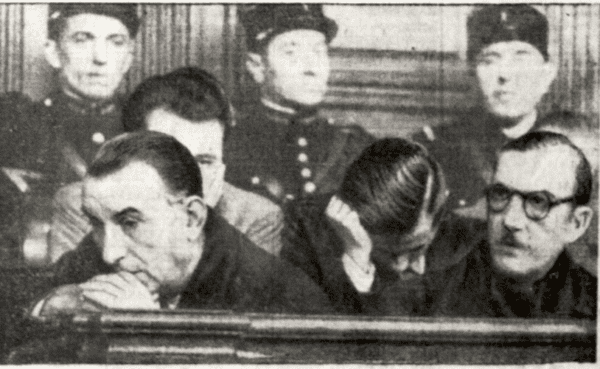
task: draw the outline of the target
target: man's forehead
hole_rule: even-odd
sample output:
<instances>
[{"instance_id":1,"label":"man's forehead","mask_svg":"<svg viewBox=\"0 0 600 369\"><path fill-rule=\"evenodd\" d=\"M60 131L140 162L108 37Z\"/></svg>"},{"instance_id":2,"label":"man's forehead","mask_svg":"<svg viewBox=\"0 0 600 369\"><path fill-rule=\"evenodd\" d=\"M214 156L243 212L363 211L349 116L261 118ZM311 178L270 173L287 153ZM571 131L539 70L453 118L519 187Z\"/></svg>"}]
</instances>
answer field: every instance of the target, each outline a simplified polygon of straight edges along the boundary
<instances>
[{"instance_id":1,"label":"man's forehead","mask_svg":"<svg viewBox=\"0 0 600 369\"><path fill-rule=\"evenodd\" d=\"M314 45L321 44L326 45L326 38L324 34L320 32L315 30L305 29L295 29L288 31L284 32L273 37L273 38L270 42L270 46L277 47L282 47L296 45Z\"/></svg>"},{"instance_id":2,"label":"man's forehead","mask_svg":"<svg viewBox=\"0 0 600 369\"><path fill-rule=\"evenodd\" d=\"M559 197L563 197L572 195L576 180L575 175L576 168L579 162L579 158L572 149L567 146L561 145L522 152L516 151L508 151L500 154L495 175L495 182L500 182L515 189L522 191L541 191L546 190Z\"/></svg>"},{"instance_id":3,"label":"man's forehead","mask_svg":"<svg viewBox=\"0 0 600 369\"><path fill-rule=\"evenodd\" d=\"M137 161L129 164L117 171L101 177L93 177L89 176L85 178L83 186L83 197L84 207L87 204L93 204L100 205L104 208L119 211L127 207L134 206L143 206L150 201L163 199L169 195L169 191L156 170L151 166L142 162Z\"/></svg>"},{"instance_id":4,"label":"man's forehead","mask_svg":"<svg viewBox=\"0 0 600 369\"><path fill-rule=\"evenodd\" d=\"M167 134L173 136L191 152L195 156L203 154L222 156L222 145L224 133L224 129L222 123L216 118L198 122L190 121L164 109L160 108L150 112L145 120L147 129Z\"/></svg>"},{"instance_id":5,"label":"man's forehead","mask_svg":"<svg viewBox=\"0 0 600 369\"><path fill-rule=\"evenodd\" d=\"M99 35L122 35L129 36L129 32L127 28L119 19L105 15L90 13L81 13L68 17L66 20L66 26L65 33L87 32Z\"/></svg>"},{"instance_id":6,"label":"man's forehead","mask_svg":"<svg viewBox=\"0 0 600 369\"><path fill-rule=\"evenodd\" d=\"M485 47L480 51L480 55L483 56L490 54L509 55L517 53L526 52L534 55L538 55L543 61L543 57L541 53L536 47L529 43L522 41L512 40L510 41L502 41L490 44Z\"/></svg>"}]
</instances>

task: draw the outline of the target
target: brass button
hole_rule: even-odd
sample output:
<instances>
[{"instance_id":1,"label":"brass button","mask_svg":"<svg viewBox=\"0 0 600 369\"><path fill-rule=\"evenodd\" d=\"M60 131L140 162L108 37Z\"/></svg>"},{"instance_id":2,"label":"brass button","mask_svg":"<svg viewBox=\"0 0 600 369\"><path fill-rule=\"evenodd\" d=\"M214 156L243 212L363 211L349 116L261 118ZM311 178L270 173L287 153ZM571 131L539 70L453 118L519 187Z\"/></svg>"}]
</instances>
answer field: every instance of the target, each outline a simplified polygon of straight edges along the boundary
<instances>
[{"instance_id":1,"label":"brass button","mask_svg":"<svg viewBox=\"0 0 600 369\"><path fill-rule=\"evenodd\" d=\"M92 136L92 141L97 144L101 144L105 142L106 140L105 136L100 132L95 132Z\"/></svg>"},{"instance_id":2,"label":"brass button","mask_svg":"<svg viewBox=\"0 0 600 369\"><path fill-rule=\"evenodd\" d=\"M298 155L298 161L304 163L306 163L308 160L308 156L304 153L303 152Z\"/></svg>"},{"instance_id":3,"label":"brass button","mask_svg":"<svg viewBox=\"0 0 600 369\"><path fill-rule=\"evenodd\" d=\"M307 140L305 139L307 138L301 137L298 140L298 145L301 147L306 147L308 144Z\"/></svg>"},{"instance_id":4,"label":"brass button","mask_svg":"<svg viewBox=\"0 0 600 369\"><path fill-rule=\"evenodd\" d=\"M312 174L311 170L308 168L303 168L301 171L301 176L304 178L310 178Z\"/></svg>"},{"instance_id":5,"label":"brass button","mask_svg":"<svg viewBox=\"0 0 600 369\"><path fill-rule=\"evenodd\" d=\"M312 182L306 182L304 185L304 191L308 193L313 193L316 189L316 185Z\"/></svg>"},{"instance_id":6,"label":"brass button","mask_svg":"<svg viewBox=\"0 0 600 369\"><path fill-rule=\"evenodd\" d=\"M257 176L255 176L251 178L251 182L253 185L257 185L260 184L260 178Z\"/></svg>"}]
</instances>

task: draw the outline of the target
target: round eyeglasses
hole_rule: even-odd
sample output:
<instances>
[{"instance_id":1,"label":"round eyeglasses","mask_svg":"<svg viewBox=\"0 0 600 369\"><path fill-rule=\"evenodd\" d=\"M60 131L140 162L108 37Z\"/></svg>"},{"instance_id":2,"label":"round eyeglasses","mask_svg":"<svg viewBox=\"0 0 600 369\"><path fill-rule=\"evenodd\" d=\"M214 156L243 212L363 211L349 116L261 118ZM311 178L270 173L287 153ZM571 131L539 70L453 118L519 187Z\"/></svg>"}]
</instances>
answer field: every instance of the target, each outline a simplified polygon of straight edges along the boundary
<instances>
[{"instance_id":1,"label":"round eyeglasses","mask_svg":"<svg viewBox=\"0 0 600 369\"><path fill-rule=\"evenodd\" d=\"M532 220L537 221L544 219L553 207L563 203L573 202L575 198L574 196L562 199L555 199L554 195L546 191L523 192L511 189L501 184L497 183L487 187L485 191L489 210L496 212L500 212L505 210L513 196L517 194L523 199L522 203L524 211L527 217Z\"/></svg>"}]
</instances>

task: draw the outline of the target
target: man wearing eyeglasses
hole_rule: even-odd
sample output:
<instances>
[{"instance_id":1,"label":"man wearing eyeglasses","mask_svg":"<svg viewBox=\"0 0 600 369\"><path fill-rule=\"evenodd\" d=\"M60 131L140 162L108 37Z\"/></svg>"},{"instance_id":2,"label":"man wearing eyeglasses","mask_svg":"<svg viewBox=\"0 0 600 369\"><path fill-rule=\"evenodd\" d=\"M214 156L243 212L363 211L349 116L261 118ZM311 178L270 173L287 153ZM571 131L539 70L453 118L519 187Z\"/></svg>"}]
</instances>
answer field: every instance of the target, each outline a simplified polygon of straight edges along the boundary
<instances>
[{"instance_id":1,"label":"man wearing eyeglasses","mask_svg":"<svg viewBox=\"0 0 600 369\"><path fill-rule=\"evenodd\" d=\"M550 132L532 132L505 145L500 152L491 185L486 189L488 213L488 242L476 249L468 258L463 279L450 298L453 302L446 306L459 315L482 315L503 317L562 318L579 318L596 319L596 303L597 279L583 268L574 263L565 251L565 247L582 236L588 228L593 211L588 205L593 182L590 166L582 151L571 143L565 136Z\"/></svg>"}]
</instances>

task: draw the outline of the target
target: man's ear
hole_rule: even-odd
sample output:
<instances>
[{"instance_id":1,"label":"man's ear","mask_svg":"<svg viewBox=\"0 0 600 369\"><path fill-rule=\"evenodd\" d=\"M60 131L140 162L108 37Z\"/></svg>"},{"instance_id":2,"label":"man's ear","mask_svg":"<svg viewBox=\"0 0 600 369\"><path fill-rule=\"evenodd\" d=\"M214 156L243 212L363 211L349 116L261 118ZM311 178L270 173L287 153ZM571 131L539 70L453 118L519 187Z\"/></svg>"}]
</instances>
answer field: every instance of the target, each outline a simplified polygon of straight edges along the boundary
<instances>
[{"instance_id":1,"label":"man's ear","mask_svg":"<svg viewBox=\"0 0 600 369\"><path fill-rule=\"evenodd\" d=\"M265 77L266 66L262 56L256 53L247 53L246 58L246 63L245 61L246 68L253 78L256 83L260 85L264 83Z\"/></svg>"},{"instance_id":2,"label":"man's ear","mask_svg":"<svg viewBox=\"0 0 600 369\"><path fill-rule=\"evenodd\" d=\"M59 47L57 42L49 39L46 42L44 49L45 59L54 69L58 69L62 68L62 64L60 56L60 52Z\"/></svg>"},{"instance_id":3,"label":"man's ear","mask_svg":"<svg viewBox=\"0 0 600 369\"><path fill-rule=\"evenodd\" d=\"M135 57L135 48L136 42L135 44L135 39L129 40L130 44L129 51L127 57L127 58L124 62L124 67L123 74L127 73L132 65L134 57Z\"/></svg>"},{"instance_id":4,"label":"man's ear","mask_svg":"<svg viewBox=\"0 0 600 369\"><path fill-rule=\"evenodd\" d=\"M573 211L569 224L568 229L565 233L564 236L567 243L572 243L579 239L586 231L590 225L594 210L588 206L577 206Z\"/></svg>"},{"instance_id":5,"label":"man's ear","mask_svg":"<svg viewBox=\"0 0 600 369\"><path fill-rule=\"evenodd\" d=\"M186 223L186 235L189 240L198 240L202 234L206 221L208 212L206 204L201 197L194 195L186 198L185 202L186 216L187 214Z\"/></svg>"}]
</instances>

